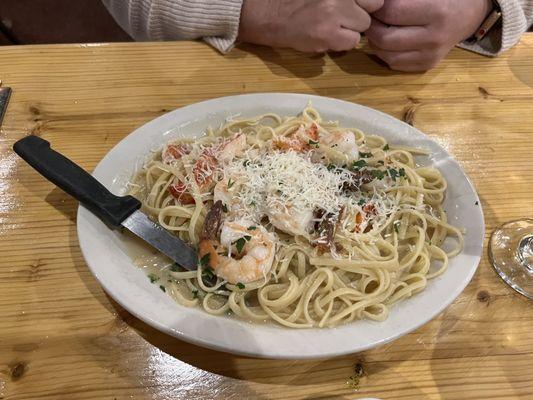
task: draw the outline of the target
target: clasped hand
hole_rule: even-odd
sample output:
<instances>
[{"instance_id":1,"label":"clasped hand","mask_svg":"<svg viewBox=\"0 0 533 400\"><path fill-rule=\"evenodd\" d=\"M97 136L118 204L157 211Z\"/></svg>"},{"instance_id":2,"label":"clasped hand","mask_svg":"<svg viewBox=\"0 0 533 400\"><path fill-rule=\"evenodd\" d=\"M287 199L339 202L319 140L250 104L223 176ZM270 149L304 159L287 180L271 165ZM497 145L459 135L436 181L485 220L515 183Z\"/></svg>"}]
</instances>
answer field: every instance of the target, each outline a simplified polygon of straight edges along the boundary
<instances>
[{"instance_id":1,"label":"clasped hand","mask_svg":"<svg viewBox=\"0 0 533 400\"><path fill-rule=\"evenodd\" d=\"M289 47L300 51L317 53L350 50L357 46L364 32L377 55L393 69L403 71L423 71L434 67L457 44L472 35L481 24L492 8L491 0L278 0L245 0L242 11L239 40L276 47Z\"/></svg>"}]
</instances>

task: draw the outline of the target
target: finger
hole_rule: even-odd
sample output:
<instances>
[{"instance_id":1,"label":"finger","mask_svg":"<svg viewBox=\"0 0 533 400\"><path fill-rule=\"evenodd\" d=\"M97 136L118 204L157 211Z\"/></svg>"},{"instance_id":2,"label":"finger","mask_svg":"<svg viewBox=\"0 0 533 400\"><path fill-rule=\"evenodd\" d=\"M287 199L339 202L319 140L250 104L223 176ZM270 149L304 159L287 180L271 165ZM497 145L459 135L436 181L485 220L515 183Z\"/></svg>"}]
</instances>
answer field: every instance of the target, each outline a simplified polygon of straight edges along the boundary
<instances>
[{"instance_id":1,"label":"finger","mask_svg":"<svg viewBox=\"0 0 533 400\"><path fill-rule=\"evenodd\" d=\"M341 26L347 29L359 32L364 32L370 27L371 23L371 18L369 14L359 6L352 2L351 6L344 9L342 14L340 17Z\"/></svg>"},{"instance_id":2,"label":"finger","mask_svg":"<svg viewBox=\"0 0 533 400\"><path fill-rule=\"evenodd\" d=\"M371 26L365 33L366 37L378 48L382 50L397 51L407 51L434 47L437 45L437 41L428 31L426 27L420 26L407 26L403 27L395 26L388 26L373 18Z\"/></svg>"},{"instance_id":3,"label":"finger","mask_svg":"<svg viewBox=\"0 0 533 400\"><path fill-rule=\"evenodd\" d=\"M418 0L387 0L382 8L375 12L373 16L386 24L402 26L411 25L426 25L432 22L436 17L437 10L438 6L436 1Z\"/></svg>"},{"instance_id":4,"label":"finger","mask_svg":"<svg viewBox=\"0 0 533 400\"><path fill-rule=\"evenodd\" d=\"M373 13L382 8L384 4L384 0L356 0L356 3L363 9L368 13Z\"/></svg>"},{"instance_id":5,"label":"finger","mask_svg":"<svg viewBox=\"0 0 533 400\"><path fill-rule=\"evenodd\" d=\"M390 51L375 49L376 55L388 64L391 69L399 71L412 72L417 72L426 71L436 66L441 58L435 52L426 52L418 50L402 52Z\"/></svg>"},{"instance_id":6,"label":"finger","mask_svg":"<svg viewBox=\"0 0 533 400\"><path fill-rule=\"evenodd\" d=\"M328 45L329 49L335 51L345 51L354 49L359 43L361 37L359 33L355 31L341 28L333 36L332 34L331 40Z\"/></svg>"}]
</instances>

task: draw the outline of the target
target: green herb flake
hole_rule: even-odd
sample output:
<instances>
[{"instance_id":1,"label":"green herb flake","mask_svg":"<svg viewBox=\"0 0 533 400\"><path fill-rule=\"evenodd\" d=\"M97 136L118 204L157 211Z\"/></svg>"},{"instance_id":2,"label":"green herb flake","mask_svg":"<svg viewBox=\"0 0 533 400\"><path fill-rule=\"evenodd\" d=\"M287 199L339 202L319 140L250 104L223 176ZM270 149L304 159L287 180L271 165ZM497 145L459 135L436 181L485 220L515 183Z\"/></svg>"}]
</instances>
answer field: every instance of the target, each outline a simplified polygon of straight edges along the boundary
<instances>
[{"instance_id":1,"label":"green herb flake","mask_svg":"<svg viewBox=\"0 0 533 400\"><path fill-rule=\"evenodd\" d=\"M224 203L222 207L223 212L227 213L228 211L228 209L226 205Z\"/></svg>"},{"instance_id":2,"label":"green herb flake","mask_svg":"<svg viewBox=\"0 0 533 400\"><path fill-rule=\"evenodd\" d=\"M358 205L361 206L365 205L366 201L365 199L361 199L358 201Z\"/></svg>"},{"instance_id":3,"label":"green herb flake","mask_svg":"<svg viewBox=\"0 0 533 400\"><path fill-rule=\"evenodd\" d=\"M308 143L310 144L308 145L316 145L318 147L319 142L317 141L312 140L310 139Z\"/></svg>"},{"instance_id":4,"label":"green herb flake","mask_svg":"<svg viewBox=\"0 0 533 400\"><path fill-rule=\"evenodd\" d=\"M250 165L251 161L248 159L243 162L243 166L246 167Z\"/></svg>"},{"instance_id":5,"label":"green herb flake","mask_svg":"<svg viewBox=\"0 0 533 400\"><path fill-rule=\"evenodd\" d=\"M356 170L358 170L366 166L367 164L368 163L364 160L363 159L356 161L352 164L352 168Z\"/></svg>"},{"instance_id":6,"label":"green herb flake","mask_svg":"<svg viewBox=\"0 0 533 400\"><path fill-rule=\"evenodd\" d=\"M389 176L395 181L396 181L398 176L399 176L399 172L397 170L390 168L389 167L388 172Z\"/></svg>"},{"instance_id":7,"label":"green herb flake","mask_svg":"<svg viewBox=\"0 0 533 400\"><path fill-rule=\"evenodd\" d=\"M161 285L158 287L164 292L166 292L166 290L165 286Z\"/></svg>"},{"instance_id":8,"label":"green herb flake","mask_svg":"<svg viewBox=\"0 0 533 400\"><path fill-rule=\"evenodd\" d=\"M245 285L240 282L239 281L236 285L236 287L242 290L245 289Z\"/></svg>"},{"instance_id":9,"label":"green herb flake","mask_svg":"<svg viewBox=\"0 0 533 400\"><path fill-rule=\"evenodd\" d=\"M203 269L202 274L202 276L206 277L208 279L212 279L215 275L213 271L210 267L206 267L208 268Z\"/></svg>"},{"instance_id":10,"label":"green herb flake","mask_svg":"<svg viewBox=\"0 0 533 400\"><path fill-rule=\"evenodd\" d=\"M249 206L255 207L256 205L255 201L251 201L249 204Z\"/></svg>"},{"instance_id":11,"label":"green herb flake","mask_svg":"<svg viewBox=\"0 0 533 400\"><path fill-rule=\"evenodd\" d=\"M149 277L151 283L153 283L159 280L159 277L156 275L152 273L151 272L148 276L148 279Z\"/></svg>"},{"instance_id":12,"label":"green herb flake","mask_svg":"<svg viewBox=\"0 0 533 400\"><path fill-rule=\"evenodd\" d=\"M192 290L193 299L198 299L199 297L198 290Z\"/></svg>"},{"instance_id":13,"label":"green herb flake","mask_svg":"<svg viewBox=\"0 0 533 400\"><path fill-rule=\"evenodd\" d=\"M382 180L385 176L385 172L377 169L371 171L372 175L375 179Z\"/></svg>"},{"instance_id":14,"label":"green herb flake","mask_svg":"<svg viewBox=\"0 0 533 400\"><path fill-rule=\"evenodd\" d=\"M362 152L359 153L360 158L369 158L373 157L373 155L370 151L369 153Z\"/></svg>"},{"instance_id":15,"label":"green herb flake","mask_svg":"<svg viewBox=\"0 0 533 400\"><path fill-rule=\"evenodd\" d=\"M401 177L405 177L406 175L405 169L404 168L400 168L399 171L399 176Z\"/></svg>"},{"instance_id":16,"label":"green herb flake","mask_svg":"<svg viewBox=\"0 0 533 400\"><path fill-rule=\"evenodd\" d=\"M244 238L246 241L250 241L252 237L249 235L245 235Z\"/></svg>"},{"instance_id":17,"label":"green herb flake","mask_svg":"<svg viewBox=\"0 0 533 400\"><path fill-rule=\"evenodd\" d=\"M337 167L336 165L332 164L328 164L327 166L327 170L330 171L332 171L336 169Z\"/></svg>"},{"instance_id":18,"label":"green herb flake","mask_svg":"<svg viewBox=\"0 0 533 400\"><path fill-rule=\"evenodd\" d=\"M242 251L245 245L246 241L244 237L242 238L240 238L233 243L236 245L237 251L240 254Z\"/></svg>"},{"instance_id":19,"label":"green herb flake","mask_svg":"<svg viewBox=\"0 0 533 400\"><path fill-rule=\"evenodd\" d=\"M395 221L393 224L394 231L397 233L399 233L399 230L401 222L399 221Z\"/></svg>"},{"instance_id":20,"label":"green herb flake","mask_svg":"<svg viewBox=\"0 0 533 400\"><path fill-rule=\"evenodd\" d=\"M202 267L206 267L209 266L210 262L210 253L206 253L200 260L200 263Z\"/></svg>"},{"instance_id":21,"label":"green herb flake","mask_svg":"<svg viewBox=\"0 0 533 400\"><path fill-rule=\"evenodd\" d=\"M227 188L229 189L233 186L235 182L231 180L231 177L228 181L228 183Z\"/></svg>"},{"instance_id":22,"label":"green herb flake","mask_svg":"<svg viewBox=\"0 0 533 400\"><path fill-rule=\"evenodd\" d=\"M384 165L385 162L383 160L379 160L378 162L377 160L377 164L382 165Z\"/></svg>"},{"instance_id":23,"label":"green herb flake","mask_svg":"<svg viewBox=\"0 0 533 400\"><path fill-rule=\"evenodd\" d=\"M389 144L386 144L383 148L384 151L386 151L390 150L390 148Z\"/></svg>"},{"instance_id":24,"label":"green herb flake","mask_svg":"<svg viewBox=\"0 0 533 400\"><path fill-rule=\"evenodd\" d=\"M247 230L252 231L257 229L257 227L255 226L251 226L247 228Z\"/></svg>"}]
</instances>

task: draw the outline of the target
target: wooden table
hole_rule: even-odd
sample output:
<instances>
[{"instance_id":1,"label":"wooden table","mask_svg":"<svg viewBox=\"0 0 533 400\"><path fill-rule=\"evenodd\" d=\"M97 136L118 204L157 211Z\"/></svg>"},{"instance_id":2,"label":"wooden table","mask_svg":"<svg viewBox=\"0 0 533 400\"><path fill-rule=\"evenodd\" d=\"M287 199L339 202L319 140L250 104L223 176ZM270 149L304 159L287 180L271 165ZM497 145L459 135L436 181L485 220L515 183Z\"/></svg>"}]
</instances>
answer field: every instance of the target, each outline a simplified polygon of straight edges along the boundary
<instances>
[{"instance_id":1,"label":"wooden table","mask_svg":"<svg viewBox=\"0 0 533 400\"><path fill-rule=\"evenodd\" d=\"M40 135L89 171L114 145L136 127L172 109L213 97L252 92L277 91L309 93L340 98L373 107L408 121L438 141L460 161L479 191L487 223L486 237L500 223L533 214L533 34L529 34L517 48L494 60L456 49L438 69L425 74L399 74L391 72L360 51L324 58L254 47L238 49L224 57L201 43L74 45L0 48L0 79L15 90L0 136L0 399L315 399L377 397L384 399L494 399L533 398L533 304L505 286L490 267L486 254L471 284L447 310L429 324L392 343L365 353L314 361L270 361L230 355L193 346L162 334L128 314L103 292L81 257L76 232L76 202L41 178L10 150L14 141L28 134ZM346 384L356 368L362 375L357 390Z\"/></svg>"}]
</instances>

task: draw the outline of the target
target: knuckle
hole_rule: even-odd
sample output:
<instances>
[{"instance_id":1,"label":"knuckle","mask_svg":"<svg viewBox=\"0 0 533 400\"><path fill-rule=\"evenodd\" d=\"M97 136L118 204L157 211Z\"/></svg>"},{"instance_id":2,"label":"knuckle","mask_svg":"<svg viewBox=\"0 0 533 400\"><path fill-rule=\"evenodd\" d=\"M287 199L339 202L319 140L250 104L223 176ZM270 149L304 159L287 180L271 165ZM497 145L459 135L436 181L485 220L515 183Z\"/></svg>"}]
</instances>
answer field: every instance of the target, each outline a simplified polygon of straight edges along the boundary
<instances>
[{"instance_id":1,"label":"knuckle","mask_svg":"<svg viewBox=\"0 0 533 400\"><path fill-rule=\"evenodd\" d=\"M447 2L440 1L439 1L432 2L432 5L433 17L439 21L445 19L449 12L449 6Z\"/></svg>"},{"instance_id":2,"label":"knuckle","mask_svg":"<svg viewBox=\"0 0 533 400\"><path fill-rule=\"evenodd\" d=\"M369 14L365 12L361 14L361 31L366 31L370 28L372 21L372 20Z\"/></svg>"},{"instance_id":3,"label":"knuckle","mask_svg":"<svg viewBox=\"0 0 533 400\"><path fill-rule=\"evenodd\" d=\"M332 0L325 0L320 3L321 8L320 11L322 13L322 17L330 17L336 15L337 11L337 6L336 1Z\"/></svg>"}]
</instances>

